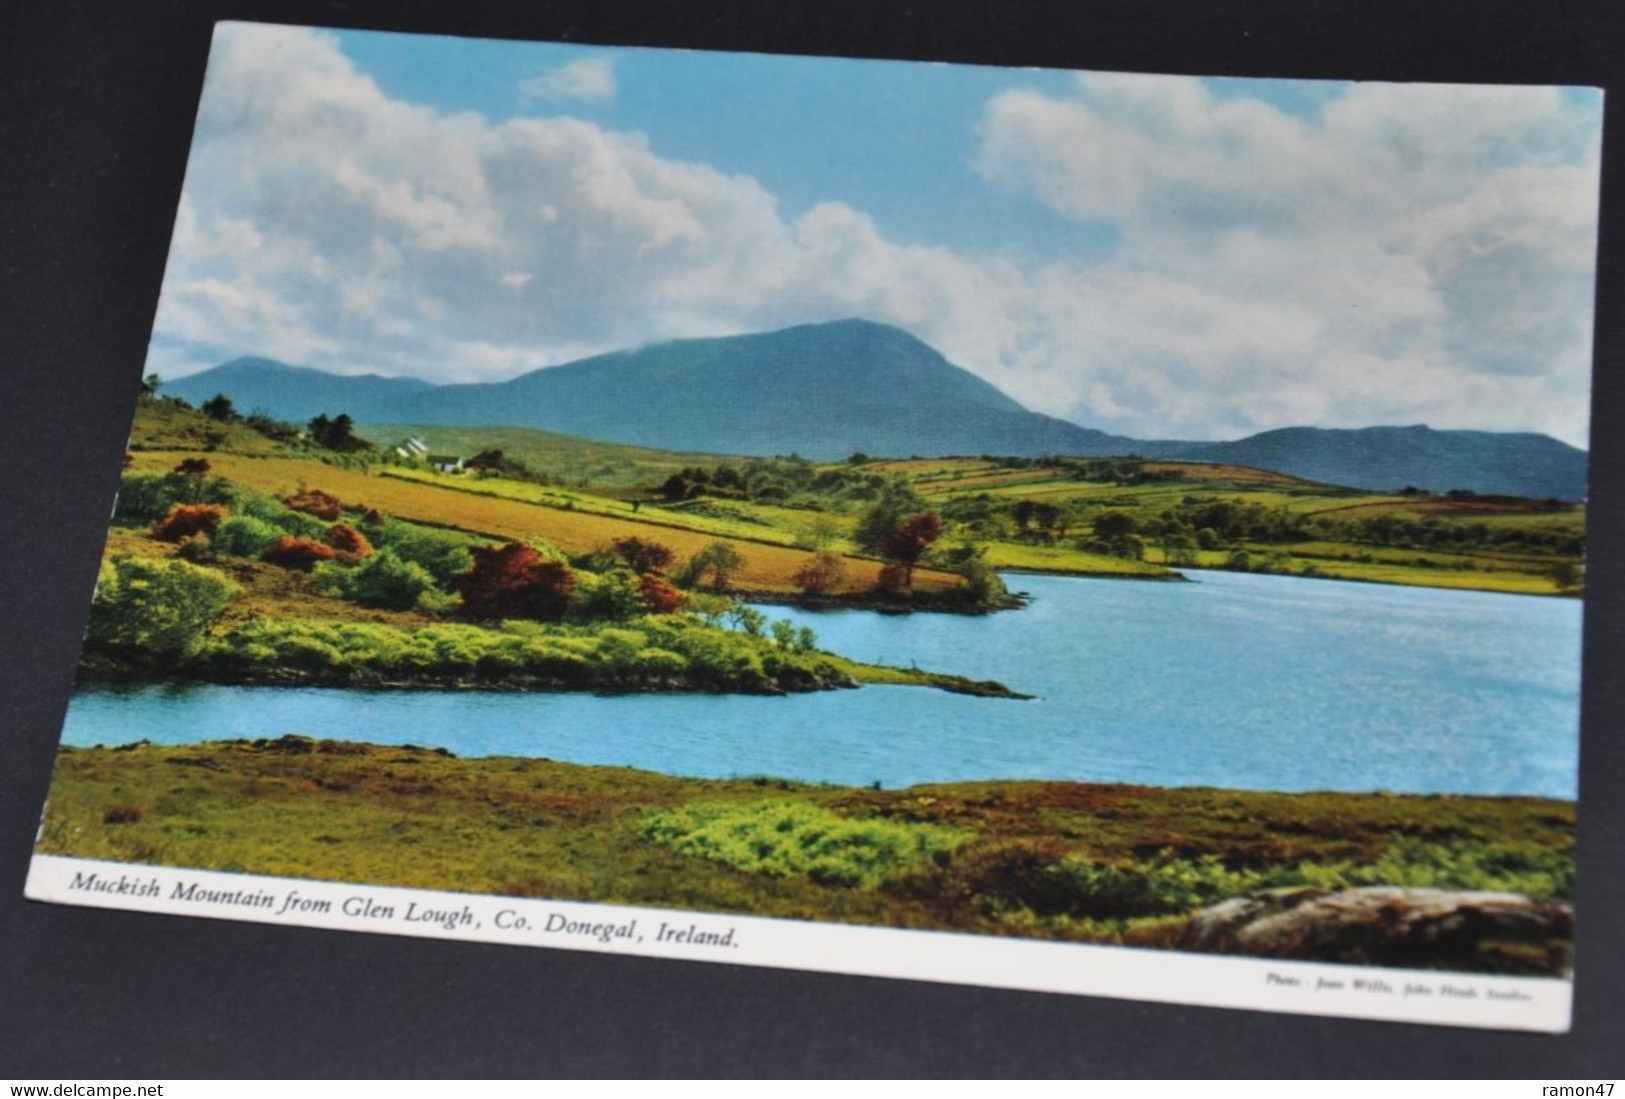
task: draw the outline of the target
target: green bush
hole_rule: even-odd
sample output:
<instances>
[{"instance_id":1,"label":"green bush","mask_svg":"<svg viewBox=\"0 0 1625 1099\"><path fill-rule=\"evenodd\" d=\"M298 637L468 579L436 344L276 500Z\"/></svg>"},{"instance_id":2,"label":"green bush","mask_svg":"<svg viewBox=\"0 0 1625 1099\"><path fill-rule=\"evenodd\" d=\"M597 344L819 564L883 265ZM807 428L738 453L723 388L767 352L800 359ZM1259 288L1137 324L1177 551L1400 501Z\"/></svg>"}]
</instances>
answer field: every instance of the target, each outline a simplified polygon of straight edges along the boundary
<instances>
[{"instance_id":1,"label":"green bush","mask_svg":"<svg viewBox=\"0 0 1625 1099\"><path fill-rule=\"evenodd\" d=\"M703 858L745 871L781 876L804 876L828 885L873 888L889 877L934 863L942 864L973 834L944 826L873 819L851 819L819 806L802 802L772 802L738 806L695 807L656 813L645 819L642 836L682 854Z\"/></svg>"},{"instance_id":2,"label":"green bush","mask_svg":"<svg viewBox=\"0 0 1625 1099\"><path fill-rule=\"evenodd\" d=\"M251 517L276 527L279 532L308 540L319 541L325 538L328 525L310 516L290 509L279 500L259 494L250 494L242 500L238 508L239 515Z\"/></svg>"},{"instance_id":3,"label":"green bush","mask_svg":"<svg viewBox=\"0 0 1625 1099\"><path fill-rule=\"evenodd\" d=\"M226 480L171 472L163 475L131 473L123 474L112 522L121 526L146 526L160 520L178 505L236 505L240 492Z\"/></svg>"},{"instance_id":4,"label":"green bush","mask_svg":"<svg viewBox=\"0 0 1625 1099\"><path fill-rule=\"evenodd\" d=\"M216 530L212 542L214 551L218 554L237 557L254 558L285 532L272 524L251 515L236 515L225 518Z\"/></svg>"},{"instance_id":5,"label":"green bush","mask_svg":"<svg viewBox=\"0 0 1625 1099\"><path fill-rule=\"evenodd\" d=\"M121 649L142 657L159 658L190 657L202 649L208 630L224 611L236 586L218 572L181 561L124 556L102 563L87 636L92 642Z\"/></svg>"},{"instance_id":6,"label":"green bush","mask_svg":"<svg viewBox=\"0 0 1625 1099\"><path fill-rule=\"evenodd\" d=\"M425 569L440 587L447 588L455 578L469 571L472 563L469 538L390 518L380 527L366 530L367 535L378 549L388 548L400 560L414 563Z\"/></svg>"},{"instance_id":7,"label":"green bush","mask_svg":"<svg viewBox=\"0 0 1625 1099\"><path fill-rule=\"evenodd\" d=\"M569 618L580 621L622 621L643 614L646 609L639 587L639 577L627 568L616 568L603 574L577 573L570 599Z\"/></svg>"},{"instance_id":8,"label":"green bush","mask_svg":"<svg viewBox=\"0 0 1625 1099\"><path fill-rule=\"evenodd\" d=\"M327 591L353 601L363 606L402 611L416 608L422 596L437 591L432 575L419 564L401 559L390 549L364 557L360 564L350 568L330 562L318 567L317 582Z\"/></svg>"},{"instance_id":9,"label":"green bush","mask_svg":"<svg viewBox=\"0 0 1625 1099\"><path fill-rule=\"evenodd\" d=\"M1538 897L1571 898L1574 884L1574 859L1569 853L1529 852L1477 843L1440 844L1402 838L1389 843L1375 860L1365 863L1302 863L1288 871L1272 874L1270 884L1306 884L1334 890L1375 885L1390 885L1406 887L1515 892Z\"/></svg>"}]
</instances>

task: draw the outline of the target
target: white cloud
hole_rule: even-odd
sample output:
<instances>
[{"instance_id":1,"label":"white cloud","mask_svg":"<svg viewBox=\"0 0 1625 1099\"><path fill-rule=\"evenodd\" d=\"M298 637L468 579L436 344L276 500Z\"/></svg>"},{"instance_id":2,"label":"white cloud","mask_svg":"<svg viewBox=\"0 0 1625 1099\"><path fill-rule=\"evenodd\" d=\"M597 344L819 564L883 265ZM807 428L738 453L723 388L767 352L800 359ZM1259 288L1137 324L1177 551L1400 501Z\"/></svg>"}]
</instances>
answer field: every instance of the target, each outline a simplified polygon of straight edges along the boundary
<instances>
[{"instance_id":1,"label":"white cloud","mask_svg":"<svg viewBox=\"0 0 1625 1099\"><path fill-rule=\"evenodd\" d=\"M1110 222L1119 242L1109 258L1036 264L896 242L861 208L831 200L790 218L757 180L658 155L647 138L564 117L487 121L391 100L321 32L241 25L223 28L210 70L157 325L153 368L186 371L237 354L262 354L332 370L407 373L438 380L489 380L592 353L673 337L735 333L854 315L901 325L1037 410L1144 437L1227 437L1290 423L1350 425L1386 422L1547 430L1578 442L1584 438L1596 197L1596 117L1550 90L1347 87L1307 121L1253 97L1218 95L1194 80L1086 75L1070 96L1011 90L987 104L977 170L1067 219Z\"/></svg>"},{"instance_id":2,"label":"white cloud","mask_svg":"<svg viewBox=\"0 0 1625 1099\"><path fill-rule=\"evenodd\" d=\"M526 80L520 84L521 98L526 102L572 100L595 102L610 102L618 94L618 85L611 59L604 57L589 57L575 60Z\"/></svg>"},{"instance_id":3,"label":"white cloud","mask_svg":"<svg viewBox=\"0 0 1625 1099\"><path fill-rule=\"evenodd\" d=\"M1071 97L1012 90L988 104L978 167L991 181L1027 194L1072 220L1111 222L1121 241L1109 263L1087 272L1077 291L1110 296L1112 316L1094 319L1088 392L1071 411L1086 419L1091 405L1128 430L1245 432L1293 421L1346 425L1427 418L1437 426L1524 427L1531 423L1583 442L1589 369L1597 183L1596 116L1555 89L1357 85L1328 100L1318 120L1304 121L1256 98L1219 96L1197 81L1169 77L1088 75Z\"/></svg>"}]
</instances>

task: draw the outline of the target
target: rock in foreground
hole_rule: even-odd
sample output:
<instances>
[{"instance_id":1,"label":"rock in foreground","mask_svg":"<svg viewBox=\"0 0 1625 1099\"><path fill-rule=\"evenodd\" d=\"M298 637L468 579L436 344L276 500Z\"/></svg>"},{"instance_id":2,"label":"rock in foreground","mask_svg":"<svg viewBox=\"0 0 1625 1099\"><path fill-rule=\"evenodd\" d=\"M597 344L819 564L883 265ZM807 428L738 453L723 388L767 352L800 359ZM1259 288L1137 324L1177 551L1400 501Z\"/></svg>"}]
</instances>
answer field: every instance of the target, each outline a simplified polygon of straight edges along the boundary
<instances>
[{"instance_id":1,"label":"rock in foreground","mask_svg":"<svg viewBox=\"0 0 1625 1099\"><path fill-rule=\"evenodd\" d=\"M1572 962L1573 913L1569 904L1511 893L1451 891L1423 888L1369 887L1336 892L1314 889L1282 890L1228 900L1192 916L1177 946L1190 951L1238 954L1284 959L1541 976L1567 976Z\"/></svg>"}]
</instances>

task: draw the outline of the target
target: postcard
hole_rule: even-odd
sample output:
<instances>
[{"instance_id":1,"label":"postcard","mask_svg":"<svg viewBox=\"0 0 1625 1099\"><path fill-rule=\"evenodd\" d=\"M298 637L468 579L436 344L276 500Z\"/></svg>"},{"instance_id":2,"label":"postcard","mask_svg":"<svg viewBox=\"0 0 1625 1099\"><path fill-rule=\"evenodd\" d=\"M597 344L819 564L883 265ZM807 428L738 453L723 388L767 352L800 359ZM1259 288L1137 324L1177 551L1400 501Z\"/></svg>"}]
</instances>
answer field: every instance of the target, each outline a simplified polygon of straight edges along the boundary
<instances>
[{"instance_id":1,"label":"postcard","mask_svg":"<svg viewBox=\"0 0 1625 1099\"><path fill-rule=\"evenodd\" d=\"M191 916L1318 1015L1557 1032L1569 1027L1589 408L1602 101L1596 89L1232 79L613 48L226 23L214 37L143 382L27 892L36 900Z\"/></svg>"}]
</instances>

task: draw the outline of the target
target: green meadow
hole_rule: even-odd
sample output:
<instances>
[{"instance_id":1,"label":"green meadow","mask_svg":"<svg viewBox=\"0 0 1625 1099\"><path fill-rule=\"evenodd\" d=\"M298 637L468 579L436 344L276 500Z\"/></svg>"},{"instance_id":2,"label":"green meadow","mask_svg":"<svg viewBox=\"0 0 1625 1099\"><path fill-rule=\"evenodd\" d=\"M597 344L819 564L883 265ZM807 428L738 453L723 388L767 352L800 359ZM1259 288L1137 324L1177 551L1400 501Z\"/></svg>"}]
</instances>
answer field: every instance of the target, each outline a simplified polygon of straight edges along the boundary
<instances>
[{"instance_id":1,"label":"green meadow","mask_svg":"<svg viewBox=\"0 0 1625 1099\"><path fill-rule=\"evenodd\" d=\"M1573 803L1533 798L1278 793L1039 782L978 782L873 790L755 778L700 780L626 769L514 758L458 759L441 750L283 738L277 740L62 750L39 843L42 852L137 863L500 895L530 896L1061 940L1172 947L1191 914L1228 897L1270 889L1338 889L1373 884L1516 892L1564 900L1573 893ZM1467 967L1511 974L1555 971L1565 944L1503 943L1489 936Z\"/></svg>"}]
</instances>

